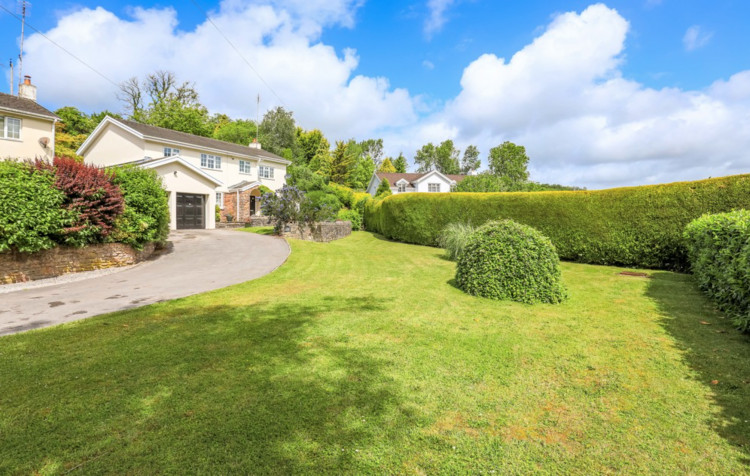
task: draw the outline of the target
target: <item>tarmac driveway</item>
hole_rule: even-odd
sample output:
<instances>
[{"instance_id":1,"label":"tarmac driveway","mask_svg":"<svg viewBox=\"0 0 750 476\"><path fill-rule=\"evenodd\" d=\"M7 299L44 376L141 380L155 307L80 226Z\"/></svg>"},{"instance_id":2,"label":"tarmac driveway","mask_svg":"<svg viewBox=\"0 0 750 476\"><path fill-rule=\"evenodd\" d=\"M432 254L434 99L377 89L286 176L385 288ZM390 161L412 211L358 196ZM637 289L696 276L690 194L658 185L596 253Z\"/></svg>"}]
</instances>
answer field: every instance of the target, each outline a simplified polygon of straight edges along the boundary
<instances>
[{"instance_id":1,"label":"tarmac driveway","mask_svg":"<svg viewBox=\"0 0 750 476\"><path fill-rule=\"evenodd\" d=\"M284 263L290 252L289 246L283 239L229 230L184 230L171 233L169 238L174 244L173 250L154 259L117 271L82 273L59 278L56 284L39 287L37 282L0 286L0 336L90 317L100 314L137 307L208 291L251 280L269 273Z\"/></svg>"}]
</instances>

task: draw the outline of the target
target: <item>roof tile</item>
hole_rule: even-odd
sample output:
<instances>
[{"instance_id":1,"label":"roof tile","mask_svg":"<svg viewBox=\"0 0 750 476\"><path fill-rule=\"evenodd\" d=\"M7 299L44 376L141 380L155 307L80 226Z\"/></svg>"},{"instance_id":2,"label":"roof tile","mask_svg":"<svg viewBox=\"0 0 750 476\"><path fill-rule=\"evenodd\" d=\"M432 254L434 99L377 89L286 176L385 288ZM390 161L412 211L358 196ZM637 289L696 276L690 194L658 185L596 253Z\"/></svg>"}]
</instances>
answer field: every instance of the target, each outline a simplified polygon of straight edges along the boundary
<instances>
[{"instance_id":1,"label":"roof tile","mask_svg":"<svg viewBox=\"0 0 750 476\"><path fill-rule=\"evenodd\" d=\"M16 111L23 113L29 113L44 116L50 119L50 120L59 119L56 115L36 102L35 101L3 93L0 93L0 108Z\"/></svg>"},{"instance_id":2,"label":"roof tile","mask_svg":"<svg viewBox=\"0 0 750 476\"><path fill-rule=\"evenodd\" d=\"M267 151L246 146L191 134L136 122L130 120L111 118L111 119L128 127L145 136L175 142L179 142L195 146L199 148L208 148L246 156L260 157L287 163L286 159Z\"/></svg>"}]
</instances>

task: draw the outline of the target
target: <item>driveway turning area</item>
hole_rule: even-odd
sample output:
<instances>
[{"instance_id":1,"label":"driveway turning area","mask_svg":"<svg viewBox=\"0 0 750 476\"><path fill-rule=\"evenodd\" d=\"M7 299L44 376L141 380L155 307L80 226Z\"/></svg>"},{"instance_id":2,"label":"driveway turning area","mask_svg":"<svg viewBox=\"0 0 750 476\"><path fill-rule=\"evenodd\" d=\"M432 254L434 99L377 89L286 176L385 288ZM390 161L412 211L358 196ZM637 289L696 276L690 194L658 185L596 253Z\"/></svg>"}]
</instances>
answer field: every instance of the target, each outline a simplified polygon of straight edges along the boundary
<instances>
[{"instance_id":1,"label":"driveway turning area","mask_svg":"<svg viewBox=\"0 0 750 476\"><path fill-rule=\"evenodd\" d=\"M283 264L290 252L289 246L283 239L229 230L185 230L171 233L169 238L174 244L173 250L156 258L114 273L75 281L3 293L0 285L0 335L9 334L58 324L110 312L138 307L162 301L183 297L229 286L264 276Z\"/></svg>"}]
</instances>

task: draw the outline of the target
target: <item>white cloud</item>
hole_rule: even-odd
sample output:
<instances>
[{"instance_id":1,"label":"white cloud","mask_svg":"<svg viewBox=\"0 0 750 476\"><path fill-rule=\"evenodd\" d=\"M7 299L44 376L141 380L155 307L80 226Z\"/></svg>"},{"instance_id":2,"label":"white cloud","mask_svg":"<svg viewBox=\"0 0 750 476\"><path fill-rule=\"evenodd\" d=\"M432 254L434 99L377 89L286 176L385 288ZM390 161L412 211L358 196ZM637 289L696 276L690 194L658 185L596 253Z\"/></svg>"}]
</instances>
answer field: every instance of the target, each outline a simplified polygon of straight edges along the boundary
<instances>
[{"instance_id":1,"label":"white cloud","mask_svg":"<svg viewBox=\"0 0 750 476\"><path fill-rule=\"evenodd\" d=\"M706 46L713 36L713 32L704 31L700 25L694 25L688 28L683 38L683 44L686 51L690 52L700 48Z\"/></svg>"},{"instance_id":2,"label":"white cloud","mask_svg":"<svg viewBox=\"0 0 750 476\"><path fill-rule=\"evenodd\" d=\"M334 24L350 25L360 1L286 0L272 4L264 1L252 3L226 0L212 16L214 22L231 40L294 114L301 126L309 128L318 127L335 137L363 136L385 127L395 127L415 120L414 103L406 90L390 88L387 79L354 75L359 60L354 50L339 52L316 40L323 26ZM162 69L174 71L179 79L194 82L203 102L214 112L223 112L235 117L255 117L255 95L260 92L263 110L278 105L279 101L208 22L201 23L193 31L179 31L176 12L172 8L132 9L131 18L123 19L101 7L94 9L81 9L61 17L56 27L45 33L116 82ZM52 105L76 105L84 110L121 109L115 97L116 88L64 54L39 35L31 35L27 40L25 69L33 74L41 102Z\"/></svg>"},{"instance_id":3,"label":"white cloud","mask_svg":"<svg viewBox=\"0 0 750 476\"><path fill-rule=\"evenodd\" d=\"M287 0L277 3L226 1L211 15L290 108L303 128L320 128L331 139L384 137L387 154L403 152L410 158L423 143L453 139L460 148L475 143L486 156L489 148L508 140L527 146L533 179L595 188L671 181L750 172L750 71L742 71L703 90L654 89L624 77L622 69L629 23L616 11L598 3L582 11L558 15L536 39L506 60L488 52L467 65L461 78L461 92L448 102L392 88L386 78L357 75L359 58L354 50L338 51L318 40L321 30L331 25L352 26L359 1ZM57 26L45 33L116 81L162 69L175 71L180 79L194 81L204 103L213 112L224 112L236 117L255 117L255 95L261 92L263 110L279 103L208 22L190 31L179 31L176 12L170 8L134 9L126 20L100 8L76 10L61 17ZM69 58L36 34L28 38L25 66L39 88L40 102L50 106L75 105L85 110L119 109L114 87Z\"/></svg>"},{"instance_id":4,"label":"white cloud","mask_svg":"<svg viewBox=\"0 0 750 476\"><path fill-rule=\"evenodd\" d=\"M430 70L434 70L435 66L432 62L428 60L424 60L422 63L423 67L426 69Z\"/></svg>"},{"instance_id":5,"label":"white cloud","mask_svg":"<svg viewBox=\"0 0 750 476\"><path fill-rule=\"evenodd\" d=\"M447 10L455 3L455 0L428 0L427 4L428 12L428 16L424 23L424 32L427 37L430 38L436 33L440 31L447 21L446 14Z\"/></svg>"},{"instance_id":6,"label":"white cloud","mask_svg":"<svg viewBox=\"0 0 750 476\"><path fill-rule=\"evenodd\" d=\"M489 54L482 55L465 68L461 81L462 91L441 110L408 131L400 147L417 147L428 140L434 140L436 129L463 146L475 143L486 154L490 148L506 140L525 145L531 158L532 179L592 187L662 182L750 172L750 156L746 152L750 147L750 71L741 72L702 91L687 91L674 88L653 89L622 77L621 67L629 24L617 12L602 5L594 5L579 13L567 13L556 17L542 34L508 60Z\"/></svg>"}]
</instances>

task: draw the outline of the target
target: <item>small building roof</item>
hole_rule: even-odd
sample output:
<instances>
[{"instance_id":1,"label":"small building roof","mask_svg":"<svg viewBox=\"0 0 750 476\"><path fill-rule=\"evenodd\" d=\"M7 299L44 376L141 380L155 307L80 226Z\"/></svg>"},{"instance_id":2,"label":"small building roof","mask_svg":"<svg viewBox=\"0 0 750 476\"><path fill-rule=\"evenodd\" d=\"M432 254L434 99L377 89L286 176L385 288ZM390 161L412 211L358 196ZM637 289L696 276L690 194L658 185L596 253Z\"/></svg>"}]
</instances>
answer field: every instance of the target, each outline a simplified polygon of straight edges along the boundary
<instances>
[{"instance_id":1,"label":"small building roof","mask_svg":"<svg viewBox=\"0 0 750 476\"><path fill-rule=\"evenodd\" d=\"M50 111L32 100L19 97L3 93L0 93L0 110L4 111L8 111L39 117L46 118L50 120L59 120L60 118Z\"/></svg>"}]
</instances>

